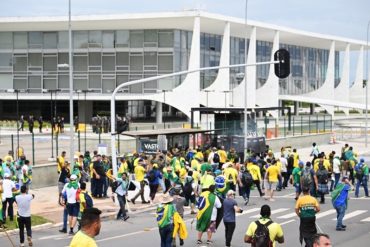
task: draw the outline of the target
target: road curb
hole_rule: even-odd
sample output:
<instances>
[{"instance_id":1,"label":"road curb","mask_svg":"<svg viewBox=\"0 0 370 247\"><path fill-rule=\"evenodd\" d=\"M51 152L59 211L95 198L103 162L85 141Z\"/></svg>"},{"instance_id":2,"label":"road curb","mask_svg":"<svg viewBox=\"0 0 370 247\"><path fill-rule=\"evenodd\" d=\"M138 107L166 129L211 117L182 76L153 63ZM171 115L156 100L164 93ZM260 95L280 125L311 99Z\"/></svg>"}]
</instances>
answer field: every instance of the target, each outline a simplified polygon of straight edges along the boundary
<instances>
[{"instance_id":1,"label":"road curb","mask_svg":"<svg viewBox=\"0 0 370 247\"><path fill-rule=\"evenodd\" d=\"M42 225L37 225L32 227L32 231L35 230L40 230L48 228L53 225L53 224L49 222L50 223L40 224ZM0 236L2 237L8 235L6 234L10 235L14 235L18 233L19 233L19 228L16 229L10 230L9 230L5 232L0 232Z\"/></svg>"}]
</instances>

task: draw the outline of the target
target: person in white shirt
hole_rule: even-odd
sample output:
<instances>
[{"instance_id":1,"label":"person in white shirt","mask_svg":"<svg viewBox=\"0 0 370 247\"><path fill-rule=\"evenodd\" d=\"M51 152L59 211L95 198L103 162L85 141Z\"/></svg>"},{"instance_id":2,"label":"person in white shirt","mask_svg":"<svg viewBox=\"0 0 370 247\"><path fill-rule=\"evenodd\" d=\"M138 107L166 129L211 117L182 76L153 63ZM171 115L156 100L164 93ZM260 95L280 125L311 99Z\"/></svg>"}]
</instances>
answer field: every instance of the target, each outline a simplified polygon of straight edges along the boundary
<instances>
[{"instance_id":1,"label":"person in white shirt","mask_svg":"<svg viewBox=\"0 0 370 247\"><path fill-rule=\"evenodd\" d=\"M280 158L279 159L279 160L281 164L281 174L284 180L283 179L283 183L282 186L284 190L288 185L288 182L290 175L289 173L288 175L287 168L288 163L287 160L284 156L284 154L282 154Z\"/></svg>"},{"instance_id":2,"label":"person in white shirt","mask_svg":"<svg viewBox=\"0 0 370 247\"><path fill-rule=\"evenodd\" d=\"M76 195L79 188L79 185L77 181L77 176L73 173L70 177L70 182L66 184L65 185L62 191L62 194L66 193L67 201L67 209L69 218L69 222L70 230L69 234L72 235L74 234L73 230L75 225L76 225L78 213L79 213L79 204L76 200Z\"/></svg>"},{"instance_id":3,"label":"person in white shirt","mask_svg":"<svg viewBox=\"0 0 370 247\"><path fill-rule=\"evenodd\" d=\"M14 215L13 209L13 205L14 201L12 192L16 191L15 183L10 179L10 175L11 176L8 172L4 174L3 187L2 201L3 207L3 221L5 224L6 220L6 212L8 207L8 215L10 219L10 221L13 221Z\"/></svg>"},{"instance_id":4,"label":"person in white shirt","mask_svg":"<svg viewBox=\"0 0 370 247\"><path fill-rule=\"evenodd\" d=\"M340 170L341 162L339 158L339 156L335 156L333 160L333 170L335 182L334 183L334 188L336 187L340 179L341 172Z\"/></svg>"},{"instance_id":5,"label":"person in white shirt","mask_svg":"<svg viewBox=\"0 0 370 247\"><path fill-rule=\"evenodd\" d=\"M16 196L15 199L16 202L18 207L18 219L17 219L19 227L20 245L20 246L24 246L24 227L26 228L27 236L27 238L29 246L32 246L32 240L31 219L31 208L30 210L31 201L34 197L34 195L31 195L27 194L27 188L24 184L22 187L21 185L21 194Z\"/></svg>"}]
</instances>

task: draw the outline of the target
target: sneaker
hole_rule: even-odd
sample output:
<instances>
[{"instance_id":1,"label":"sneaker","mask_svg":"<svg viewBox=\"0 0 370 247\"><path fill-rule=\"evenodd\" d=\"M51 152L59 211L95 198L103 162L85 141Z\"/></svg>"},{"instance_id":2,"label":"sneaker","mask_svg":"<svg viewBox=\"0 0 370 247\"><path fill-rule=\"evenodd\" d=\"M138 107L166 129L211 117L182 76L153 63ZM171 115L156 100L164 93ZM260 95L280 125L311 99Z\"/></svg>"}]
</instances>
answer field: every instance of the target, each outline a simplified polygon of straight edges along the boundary
<instances>
[{"instance_id":1,"label":"sneaker","mask_svg":"<svg viewBox=\"0 0 370 247\"><path fill-rule=\"evenodd\" d=\"M197 240L197 244L199 245L203 243L202 242L201 240Z\"/></svg>"},{"instance_id":2,"label":"sneaker","mask_svg":"<svg viewBox=\"0 0 370 247\"><path fill-rule=\"evenodd\" d=\"M142 204L149 204L151 202L147 201L143 201Z\"/></svg>"},{"instance_id":3,"label":"sneaker","mask_svg":"<svg viewBox=\"0 0 370 247\"><path fill-rule=\"evenodd\" d=\"M347 226L345 225L340 226L345 229L346 229Z\"/></svg>"},{"instance_id":4,"label":"sneaker","mask_svg":"<svg viewBox=\"0 0 370 247\"><path fill-rule=\"evenodd\" d=\"M272 198L269 199L270 202L274 202L276 200Z\"/></svg>"},{"instance_id":5,"label":"sneaker","mask_svg":"<svg viewBox=\"0 0 370 247\"><path fill-rule=\"evenodd\" d=\"M126 216L122 219L125 221L129 219L131 217L127 216Z\"/></svg>"},{"instance_id":6,"label":"sneaker","mask_svg":"<svg viewBox=\"0 0 370 247\"><path fill-rule=\"evenodd\" d=\"M28 243L29 246L33 246L32 239L30 236L27 237Z\"/></svg>"},{"instance_id":7,"label":"sneaker","mask_svg":"<svg viewBox=\"0 0 370 247\"><path fill-rule=\"evenodd\" d=\"M63 233L67 233L67 230L63 228L64 229L60 229L59 232Z\"/></svg>"},{"instance_id":8,"label":"sneaker","mask_svg":"<svg viewBox=\"0 0 370 247\"><path fill-rule=\"evenodd\" d=\"M207 240L207 245L212 245L213 243L213 241L209 240Z\"/></svg>"},{"instance_id":9,"label":"sneaker","mask_svg":"<svg viewBox=\"0 0 370 247\"><path fill-rule=\"evenodd\" d=\"M246 198L244 203L245 207L249 202L249 198Z\"/></svg>"},{"instance_id":10,"label":"sneaker","mask_svg":"<svg viewBox=\"0 0 370 247\"><path fill-rule=\"evenodd\" d=\"M184 240L182 239L180 239L180 246L183 246L184 244Z\"/></svg>"},{"instance_id":11,"label":"sneaker","mask_svg":"<svg viewBox=\"0 0 370 247\"><path fill-rule=\"evenodd\" d=\"M25 246L23 242L22 244L21 242L20 247L24 247Z\"/></svg>"},{"instance_id":12,"label":"sneaker","mask_svg":"<svg viewBox=\"0 0 370 247\"><path fill-rule=\"evenodd\" d=\"M69 231L69 235L74 235L74 232L73 231Z\"/></svg>"},{"instance_id":13,"label":"sneaker","mask_svg":"<svg viewBox=\"0 0 370 247\"><path fill-rule=\"evenodd\" d=\"M336 231L345 231L347 229L340 227L339 229L337 226Z\"/></svg>"}]
</instances>

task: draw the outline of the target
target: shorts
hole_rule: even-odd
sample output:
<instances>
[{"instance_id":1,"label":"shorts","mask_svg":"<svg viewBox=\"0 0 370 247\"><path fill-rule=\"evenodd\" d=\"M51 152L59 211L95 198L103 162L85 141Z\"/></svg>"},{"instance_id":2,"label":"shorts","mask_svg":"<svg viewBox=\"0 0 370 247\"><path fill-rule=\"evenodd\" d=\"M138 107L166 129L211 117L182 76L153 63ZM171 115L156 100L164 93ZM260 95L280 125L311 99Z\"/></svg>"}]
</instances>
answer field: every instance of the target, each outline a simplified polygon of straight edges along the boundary
<instances>
[{"instance_id":1,"label":"shorts","mask_svg":"<svg viewBox=\"0 0 370 247\"><path fill-rule=\"evenodd\" d=\"M296 183L294 184L295 190L296 193L301 193L301 188L300 183Z\"/></svg>"},{"instance_id":2,"label":"shorts","mask_svg":"<svg viewBox=\"0 0 370 247\"><path fill-rule=\"evenodd\" d=\"M77 217L79 213L79 203L71 203L73 204L67 203L67 209L68 215L73 217Z\"/></svg>"},{"instance_id":3,"label":"shorts","mask_svg":"<svg viewBox=\"0 0 370 247\"><path fill-rule=\"evenodd\" d=\"M215 233L216 231L216 221L211 221L210 225L208 227L207 232Z\"/></svg>"},{"instance_id":4,"label":"shorts","mask_svg":"<svg viewBox=\"0 0 370 247\"><path fill-rule=\"evenodd\" d=\"M61 194L65 185L66 184L62 182L58 182L58 190L60 194Z\"/></svg>"},{"instance_id":5,"label":"shorts","mask_svg":"<svg viewBox=\"0 0 370 247\"><path fill-rule=\"evenodd\" d=\"M190 202L195 204L196 203L196 199L194 193L193 195L187 196L185 196L185 199L188 203L190 200Z\"/></svg>"},{"instance_id":6,"label":"shorts","mask_svg":"<svg viewBox=\"0 0 370 247\"><path fill-rule=\"evenodd\" d=\"M266 186L267 184L266 189L271 190L275 190L277 185L277 182L268 182L267 181Z\"/></svg>"}]
</instances>

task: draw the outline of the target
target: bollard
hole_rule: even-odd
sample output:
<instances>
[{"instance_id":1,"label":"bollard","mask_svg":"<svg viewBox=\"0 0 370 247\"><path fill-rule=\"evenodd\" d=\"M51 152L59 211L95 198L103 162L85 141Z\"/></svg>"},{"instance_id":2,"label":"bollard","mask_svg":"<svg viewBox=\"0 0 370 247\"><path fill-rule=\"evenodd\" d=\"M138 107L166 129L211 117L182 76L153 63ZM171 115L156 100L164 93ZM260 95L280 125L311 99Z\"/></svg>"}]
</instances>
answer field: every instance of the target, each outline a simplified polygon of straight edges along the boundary
<instances>
[{"instance_id":1,"label":"bollard","mask_svg":"<svg viewBox=\"0 0 370 247\"><path fill-rule=\"evenodd\" d=\"M35 153L34 138L34 133L32 133L32 165L35 165Z\"/></svg>"},{"instance_id":2,"label":"bollard","mask_svg":"<svg viewBox=\"0 0 370 247\"><path fill-rule=\"evenodd\" d=\"M80 143L81 145L80 140L80 130L78 130L78 152L80 152Z\"/></svg>"}]
</instances>

